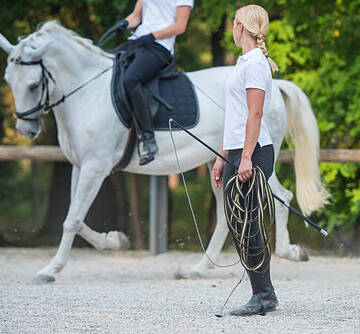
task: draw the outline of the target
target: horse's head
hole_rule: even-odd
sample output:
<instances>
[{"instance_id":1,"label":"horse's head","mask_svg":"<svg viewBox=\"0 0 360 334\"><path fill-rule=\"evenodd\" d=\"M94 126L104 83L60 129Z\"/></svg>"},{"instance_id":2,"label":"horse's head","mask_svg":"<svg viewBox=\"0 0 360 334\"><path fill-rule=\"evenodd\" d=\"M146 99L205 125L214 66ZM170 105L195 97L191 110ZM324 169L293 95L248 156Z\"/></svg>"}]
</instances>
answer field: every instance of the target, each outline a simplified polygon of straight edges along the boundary
<instances>
[{"instance_id":1,"label":"horse's head","mask_svg":"<svg viewBox=\"0 0 360 334\"><path fill-rule=\"evenodd\" d=\"M26 137L33 139L37 137L41 131L42 124L41 115L45 111L46 101L51 94L54 87L51 77L44 64L43 57L49 49L51 42L47 41L43 38L34 37L35 33L22 40L16 45L12 45L4 36L0 34L0 47L8 53L8 63L6 68L4 77L12 90L15 102L15 113L18 118L16 127L19 132Z\"/></svg>"},{"instance_id":2,"label":"horse's head","mask_svg":"<svg viewBox=\"0 0 360 334\"><path fill-rule=\"evenodd\" d=\"M92 76L97 69L103 69L105 59L111 59L112 55L108 54L92 44L92 41L81 37L76 33L63 27L56 21L48 21L38 30L32 34L20 40L17 45L13 45L0 33L0 47L8 53L8 62L5 73L5 78L12 90L15 101L15 113L18 118L16 128L23 135L32 139L36 138L40 134L42 124L41 115L64 100L64 91L69 91L78 85ZM64 88L71 82L71 88Z\"/></svg>"}]
</instances>

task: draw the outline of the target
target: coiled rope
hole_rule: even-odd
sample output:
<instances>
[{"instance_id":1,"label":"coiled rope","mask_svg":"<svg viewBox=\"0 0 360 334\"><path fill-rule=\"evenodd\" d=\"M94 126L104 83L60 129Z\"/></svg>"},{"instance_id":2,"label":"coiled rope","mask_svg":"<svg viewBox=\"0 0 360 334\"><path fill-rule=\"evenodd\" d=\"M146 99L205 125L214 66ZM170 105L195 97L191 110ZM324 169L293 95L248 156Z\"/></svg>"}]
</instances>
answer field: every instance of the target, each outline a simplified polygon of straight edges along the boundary
<instances>
[{"instance_id":1,"label":"coiled rope","mask_svg":"<svg viewBox=\"0 0 360 334\"><path fill-rule=\"evenodd\" d=\"M170 118L169 123L169 130L174 149L175 158L184 186L186 195L202 251L208 259L210 263L218 267L230 267L236 265L241 262L246 270L253 271L258 271L264 263L266 256L271 256L270 243L271 233L275 220L274 202L272 192L263 172L258 166L253 167L251 178L246 183L242 183L238 178L237 173L230 179L226 185L224 193L224 205L226 220L235 245L239 250L239 260L231 264L218 264L210 258L205 249L200 233L195 214L192 205L185 177L181 167L173 134L172 125L172 121L179 126L186 132L193 136L177 122ZM267 208L270 208L269 213L269 219L270 225L267 233L264 224L264 217ZM260 262L254 266L249 265L248 260L263 254ZM261 238L260 246L253 246L251 240L258 237L258 233ZM253 207L256 200L259 206ZM226 162L231 164L235 168L235 166L222 157ZM250 251L257 248L258 252ZM204 143L202 143L211 150L213 150ZM257 222L258 229L254 228ZM252 200L249 201L250 195Z\"/></svg>"},{"instance_id":2,"label":"coiled rope","mask_svg":"<svg viewBox=\"0 0 360 334\"><path fill-rule=\"evenodd\" d=\"M269 257L268 265L271 257L270 243L271 233L275 220L274 202L271 190L261 169L256 166L253 167L252 176L246 183L242 183L239 179L237 173L230 179L226 185L224 193L224 205L226 220L232 235L235 247L240 247L240 252L239 260L231 264L218 264L210 258L204 246L200 233L195 214L192 205L185 177L180 164L172 129L172 122L176 123L180 128L200 142L209 149L218 155L213 149L185 129L178 123L172 119L169 119L169 130L174 149L175 160L184 185L186 195L202 251L211 263L218 267L230 267L242 263L245 269L239 280L230 293L221 308L220 312L215 314L216 317L223 317L223 311L230 298L243 280L246 270L259 272L268 255ZM258 233L261 237L262 241L259 252L252 253L248 250L260 248L251 244L251 238L258 237ZM254 266L250 265L248 259L259 255L262 254L261 260ZM269 212L269 228L267 233L264 223L264 219L266 208ZM252 235L255 225L257 223L258 230ZM258 206L254 208L254 198L257 199ZM248 201L251 195L253 201ZM221 156L224 161L228 162L225 158ZM267 266L261 270L266 270ZM248 209L250 203L250 211Z\"/></svg>"},{"instance_id":3,"label":"coiled rope","mask_svg":"<svg viewBox=\"0 0 360 334\"><path fill-rule=\"evenodd\" d=\"M241 263L245 269L249 271L262 272L266 269L270 261L271 255L270 242L272 230L275 223L275 207L271 189L262 170L255 165L252 170L252 175L250 179L244 183L239 180L237 173L229 180L225 187L224 194L224 207L227 224L232 236L234 244L238 251ZM269 226L267 230L265 224L266 216L268 216Z\"/></svg>"}]
</instances>

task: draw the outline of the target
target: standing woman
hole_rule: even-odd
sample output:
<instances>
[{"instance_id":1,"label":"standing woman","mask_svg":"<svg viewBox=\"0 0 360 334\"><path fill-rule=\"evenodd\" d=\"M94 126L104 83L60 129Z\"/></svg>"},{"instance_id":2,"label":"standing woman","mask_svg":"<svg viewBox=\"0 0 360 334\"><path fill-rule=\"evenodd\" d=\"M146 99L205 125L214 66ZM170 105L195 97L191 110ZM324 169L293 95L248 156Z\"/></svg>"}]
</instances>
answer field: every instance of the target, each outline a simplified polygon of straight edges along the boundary
<instances>
[{"instance_id":1,"label":"standing woman","mask_svg":"<svg viewBox=\"0 0 360 334\"><path fill-rule=\"evenodd\" d=\"M135 39L136 43L139 48L135 54L135 58L128 68L124 78L124 83L125 91L130 101L140 132L139 151L140 165L144 165L153 160L158 150L155 139L150 112L142 86L155 77L171 60L174 50L175 36L185 32L193 3L193 0L137 0L136 4L132 13L124 19L118 22L119 29L133 28L137 27L136 31L130 39Z\"/></svg>"},{"instance_id":2,"label":"standing woman","mask_svg":"<svg viewBox=\"0 0 360 334\"><path fill-rule=\"evenodd\" d=\"M220 153L228 158L234 165L239 166L237 170L217 157L212 173L212 180L216 187L225 187L230 178L237 173L241 182L246 182L252 175L252 167L256 165L262 170L268 180L273 171L274 161L274 151L268 128L262 118L263 114L269 113L270 100L272 85L272 75L271 70L278 70L276 64L269 58L265 44L265 40L268 29L269 20L266 10L256 5L248 5L237 10L233 25L233 38L236 46L242 47L242 54L239 58L232 74L227 81L226 90L226 101L223 145ZM247 272L251 283L253 294L249 302L241 308L230 312L231 315L240 316L247 316L275 311L278 301L270 277L269 255L267 256L261 272L251 271ZM261 246L261 241L258 237L253 240L252 248ZM253 262L257 260L257 256L248 260ZM233 239L234 235L230 229Z\"/></svg>"}]
</instances>

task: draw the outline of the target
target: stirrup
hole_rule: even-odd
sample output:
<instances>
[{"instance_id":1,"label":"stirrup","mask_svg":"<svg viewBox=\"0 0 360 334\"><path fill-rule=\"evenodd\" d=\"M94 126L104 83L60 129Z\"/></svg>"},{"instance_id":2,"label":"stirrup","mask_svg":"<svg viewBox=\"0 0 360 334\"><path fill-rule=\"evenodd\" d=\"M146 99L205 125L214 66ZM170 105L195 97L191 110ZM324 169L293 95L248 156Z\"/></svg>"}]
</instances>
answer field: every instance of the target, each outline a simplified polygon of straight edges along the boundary
<instances>
[{"instance_id":1,"label":"stirrup","mask_svg":"<svg viewBox=\"0 0 360 334\"><path fill-rule=\"evenodd\" d=\"M138 142L137 148L138 148L139 161L139 165L142 166L147 164L154 160L156 155L158 151L158 148L156 142L152 133L146 134L148 133L144 133L142 137Z\"/></svg>"}]
</instances>

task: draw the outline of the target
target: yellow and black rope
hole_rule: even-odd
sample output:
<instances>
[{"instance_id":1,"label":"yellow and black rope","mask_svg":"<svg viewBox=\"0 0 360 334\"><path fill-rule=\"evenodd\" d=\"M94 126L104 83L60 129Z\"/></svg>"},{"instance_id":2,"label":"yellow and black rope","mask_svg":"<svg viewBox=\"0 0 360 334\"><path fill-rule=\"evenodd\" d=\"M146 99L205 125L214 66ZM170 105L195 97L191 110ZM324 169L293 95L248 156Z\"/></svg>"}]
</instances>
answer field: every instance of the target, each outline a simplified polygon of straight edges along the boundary
<instances>
[{"instance_id":1,"label":"yellow and black rope","mask_svg":"<svg viewBox=\"0 0 360 334\"><path fill-rule=\"evenodd\" d=\"M233 238L233 242L238 250L240 261L246 270L259 272L265 270L264 266L267 266L270 261L271 254L270 243L272 229L275 223L275 207L271 189L262 170L258 167L254 165L251 178L245 183L240 182L237 173L230 179L226 185L224 192L224 206L227 224ZM265 221L266 214L269 218L269 226L266 230Z\"/></svg>"}]
</instances>

